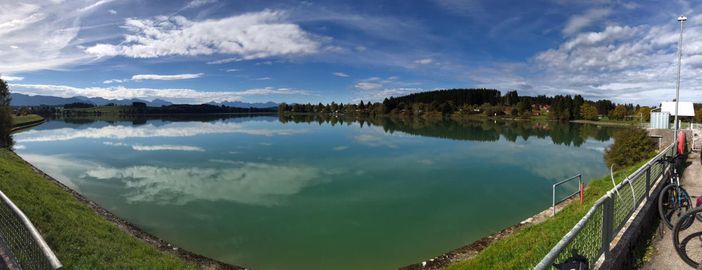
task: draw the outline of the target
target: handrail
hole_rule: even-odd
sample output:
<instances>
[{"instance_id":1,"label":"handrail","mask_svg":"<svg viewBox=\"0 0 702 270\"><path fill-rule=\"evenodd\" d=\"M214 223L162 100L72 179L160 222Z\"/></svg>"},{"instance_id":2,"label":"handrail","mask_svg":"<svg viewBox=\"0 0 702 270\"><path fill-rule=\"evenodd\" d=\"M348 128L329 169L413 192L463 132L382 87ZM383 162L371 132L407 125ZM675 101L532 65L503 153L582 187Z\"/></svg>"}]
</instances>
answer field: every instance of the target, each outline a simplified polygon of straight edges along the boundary
<instances>
[{"instance_id":1,"label":"handrail","mask_svg":"<svg viewBox=\"0 0 702 270\"><path fill-rule=\"evenodd\" d=\"M31 222L21 210L0 190L0 199L16 216L20 220L22 224L29 233L35 242L39 247L45 258L50 265L54 269L62 269L62 265L56 256Z\"/></svg>"},{"instance_id":2,"label":"handrail","mask_svg":"<svg viewBox=\"0 0 702 270\"><path fill-rule=\"evenodd\" d=\"M553 216L555 216L556 212L556 204L558 204L570 198L576 194L578 194L582 192L581 188L580 188L582 184L582 176L583 175L580 174L576 175L556 183L552 185L552 200ZM556 187L565 183L573 180L577 178L579 181L578 191L570 195L569 195L558 201L556 201Z\"/></svg>"},{"instance_id":3,"label":"handrail","mask_svg":"<svg viewBox=\"0 0 702 270\"><path fill-rule=\"evenodd\" d=\"M609 246L614 237L625 224L614 224L614 201L615 191L624 187L624 185L631 185L633 194L633 185L632 181L641 177L644 172L646 175L646 194L638 200L652 197L649 191L651 184L658 184L668 166L661 171L659 176L656 176L654 183L650 183L650 175L651 169L655 162L665 155L670 151L675 149L673 144L671 144L653 158L648 161L634 172L628 176L594 203L594 204L588 211L569 232L564 235L559 241L534 268L540 270L549 269L564 250L569 245L573 242L583 229L593 218L596 212L602 207L602 221L600 231L602 235L601 242L601 248L596 254L596 258L600 257L604 254L606 258L609 251ZM628 210L627 216L633 213L639 201L634 197L633 203L635 208Z\"/></svg>"}]
</instances>

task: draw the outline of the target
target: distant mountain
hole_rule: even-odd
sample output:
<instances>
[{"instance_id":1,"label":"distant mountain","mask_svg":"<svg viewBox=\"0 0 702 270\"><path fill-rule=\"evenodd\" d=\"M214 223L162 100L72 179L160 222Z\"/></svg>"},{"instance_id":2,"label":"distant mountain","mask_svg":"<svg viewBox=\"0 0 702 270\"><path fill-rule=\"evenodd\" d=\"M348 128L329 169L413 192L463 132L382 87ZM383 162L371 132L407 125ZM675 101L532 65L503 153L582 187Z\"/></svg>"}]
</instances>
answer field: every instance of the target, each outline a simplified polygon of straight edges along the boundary
<instances>
[{"instance_id":1,"label":"distant mountain","mask_svg":"<svg viewBox=\"0 0 702 270\"><path fill-rule=\"evenodd\" d=\"M34 95L34 96L16 93L12 93L11 96L12 97L11 106L38 106L42 105L55 106L59 106L72 103L89 103L99 106L103 106L112 103L116 105L130 105L134 102L144 102L150 107L158 107L170 105L174 103L160 99L156 99L152 101L147 101L140 99L107 99L99 97L91 98L83 96L79 96L68 98L49 96ZM270 108L279 106L276 102L255 103L241 102L237 101L233 102L226 101L224 102L211 102L206 104L216 105L219 106L224 105L229 107L248 108Z\"/></svg>"},{"instance_id":2,"label":"distant mountain","mask_svg":"<svg viewBox=\"0 0 702 270\"><path fill-rule=\"evenodd\" d=\"M118 105L130 105L134 102L143 102L147 104L147 106L154 107L160 107L166 105L170 105L173 103L160 99L156 99L151 102L139 99L128 99L114 100L97 97L98 98L92 98L81 96L66 98L51 96L34 95L34 96L16 93L12 93L11 96L12 97L11 106L38 106L42 105L55 106L59 106L72 103L90 103L99 106L105 105L112 103Z\"/></svg>"},{"instance_id":3,"label":"distant mountain","mask_svg":"<svg viewBox=\"0 0 702 270\"><path fill-rule=\"evenodd\" d=\"M34 96L27 95L15 93L11 93L11 106L37 106L41 105L56 106L73 103L81 102L85 102L84 100L75 97L71 98L66 98L51 96L42 96L38 95Z\"/></svg>"},{"instance_id":4,"label":"distant mountain","mask_svg":"<svg viewBox=\"0 0 702 270\"><path fill-rule=\"evenodd\" d=\"M269 108L276 107L280 104L274 102L256 103L241 102L237 101L233 102L226 101L224 102L211 102L207 104L222 106L221 105L229 106L228 107L249 108Z\"/></svg>"}]
</instances>

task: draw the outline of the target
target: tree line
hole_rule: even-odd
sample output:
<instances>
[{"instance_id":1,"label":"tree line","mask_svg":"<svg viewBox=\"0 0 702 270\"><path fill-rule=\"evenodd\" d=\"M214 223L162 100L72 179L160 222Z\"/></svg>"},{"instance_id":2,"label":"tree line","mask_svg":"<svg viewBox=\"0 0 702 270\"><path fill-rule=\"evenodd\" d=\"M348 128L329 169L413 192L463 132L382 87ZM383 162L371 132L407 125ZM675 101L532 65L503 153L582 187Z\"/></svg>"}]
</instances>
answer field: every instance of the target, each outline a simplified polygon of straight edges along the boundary
<instances>
[{"instance_id":1,"label":"tree line","mask_svg":"<svg viewBox=\"0 0 702 270\"><path fill-rule=\"evenodd\" d=\"M503 96L499 90L481 88L479 89L449 89L415 93L404 96L387 98L380 102L338 103L332 102L328 104L293 104L281 103L278 108L279 114L292 113L337 114L394 115L421 116L463 116L479 114L490 116L506 116L518 118L528 118L534 116L545 116L557 120L597 120L603 117L614 120L625 120L640 119L647 122L649 118L650 108L631 104L618 104L606 99L592 101L586 100L580 95L564 95L548 96L544 95L530 96L520 96L517 91L509 91Z\"/></svg>"}]
</instances>

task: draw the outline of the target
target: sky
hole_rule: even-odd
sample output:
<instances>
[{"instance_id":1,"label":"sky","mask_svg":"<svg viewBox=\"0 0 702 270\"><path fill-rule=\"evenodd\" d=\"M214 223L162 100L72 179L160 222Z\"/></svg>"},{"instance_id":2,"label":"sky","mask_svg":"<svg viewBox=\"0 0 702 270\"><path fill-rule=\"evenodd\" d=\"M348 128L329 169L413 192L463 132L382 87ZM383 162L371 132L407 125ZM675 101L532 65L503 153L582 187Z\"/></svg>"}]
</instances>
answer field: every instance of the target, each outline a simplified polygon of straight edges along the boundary
<instances>
[{"instance_id":1,"label":"sky","mask_svg":"<svg viewBox=\"0 0 702 270\"><path fill-rule=\"evenodd\" d=\"M178 103L198 103L232 101L297 103L380 101L386 97L445 88L494 88L501 91L516 90L522 95L580 94L589 99L610 99L616 102L652 105L674 98L677 66L677 51L680 26L676 19L680 14L688 17L684 31L681 100L702 102L702 13L702 3L692 1L547 0L522 1L434 0L392 1L234 1L218 0L158 1L134 0L60 0L30 1L0 0L0 76L9 83L12 92L36 95L101 97L111 99L139 98L147 100L160 99Z\"/></svg>"}]
</instances>

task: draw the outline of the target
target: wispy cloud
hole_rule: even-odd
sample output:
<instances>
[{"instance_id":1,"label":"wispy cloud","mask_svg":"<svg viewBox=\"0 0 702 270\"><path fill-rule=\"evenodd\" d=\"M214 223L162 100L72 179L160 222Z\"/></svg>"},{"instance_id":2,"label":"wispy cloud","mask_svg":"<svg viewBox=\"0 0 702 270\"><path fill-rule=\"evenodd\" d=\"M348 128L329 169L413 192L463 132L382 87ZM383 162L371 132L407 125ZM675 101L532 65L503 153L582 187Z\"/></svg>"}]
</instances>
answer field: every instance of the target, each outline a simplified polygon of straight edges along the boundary
<instances>
[{"instance_id":1,"label":"wispy cloud","mask_svg":"<svg viewBox=\"0 0 702 270\"><path fill-rule=\"evenodd\" d=\"M11 82L12 81L21 81L25 78L20 76L1 75L0 75L0 79L1 79L5 81Z\"/></svg>"},{"instance_id":2,"label":"wispy cloud","mask_svg":"<svg viewBox=\"0 0 702 270\"><path fill-rule=\"evenodd\" d=\"M566 35L571 35L576 33L580 30L603 18L607 16L611 13L611 10L606 8L595 8L589 10L582 14L572 16L567 23L562 32Z\"/></svg>"},{"instance_id":3,"label":"wispy cloud","mask_svg":"<svg viewBox=\"0 0 702 270\"><path fill-rule=\"evenodd\" d=\"M424 65L431 64L433 61L433 59L429 58L422 58L424 59L419 59L414 62L417 64Z\"/></svg>"},{"instance_id":4,"label":"wispy cloud","mask_svg":"<svg viewBox=\"0 0 702 270\"><path fill-rule=\"evenodd\" d=\"M253 80L262 81L270 80L273 78L269 77L258 77L260 78L256 78Z\"/></svg>"},{"instance_id":5,"label":"wispy cloud","mask_svg":"<svg viewBox=\"0 0 702 270\"><path fill-rule=\"evenodd\" d=\"M335 72L331 74L335 75L333 76L342 77L351 77L347 74L342 72Z\"/></svg>"},{"instance_id":6,"label":"wispy cloud","mask_svg":"<svg viewBox=\"0 0 702 270\"><path fill-rule=\"evenodd\" d=\"M216 1L218 0L193 0L186 5L185 9L191 8L195 8L209 4L218 2Z\"/></svg>"},{"instance_id":7,"label":"wispy cloud","mask_svg":"<svg viewBox=\"0 0 702 270\"><path fill-rule=\"evenodd\" d=\"M121 83L127 81L126 79L111 79L103 81L103 85L104 84Z\"/></svg>"},{"instance_id":8,"label":"wispy cloud","mask_svg":"<svg viewBox=\"0 0 702 270\"><path fill-rule=\"evenodd\" d=\"M249 96L282 95L312 95L309 91L297 89L285 88L276 88L270 87L249 89L240 91L200 91L192 89L182 88L128 88L123 86L103 87L75 87L63 85L23 84L18 84L14 83L10 85L14 92L32 95L47 95L63 97L73 97L77 96L96 97L100 97L108 99L128 99L137 98L147 100L162 99L177 103L203 103L213 101L219 102L226 101L239 101L243 98Z\"/></svg>"},{"instance_id":9,"label":"wispy cloud","mask_svg":"<svg viewBox=\"0 0 702 270\"><path fill-rule=\"evenodd\" d=\"M205 73L198 73L194 74L178 74L170 75L148 74L141 74L133 75L131 79L131 80L135 81L150 80L176 80L193 79L202 77Z\"/></svg>"},{"instance_id":10,"label":"wispy cloud","mask_svg":"<svg viewBox=\"0 0 702 270\"><path fill-rule=\"evenodd\" d=\"M308 33L303 30L298 25L286 22L286 13L281 11L265 10L219 19L212 19L201 21L192 21L182 16L166 17L157 17L150 19L137 19L131 18L126 20L124 28L131 33L126 35L124 41L117 44L100 43L85 49L87 53L100 57L124 56L134 58L151 58L175 55L194 56L199 55L230 54L246 60L264 58L274 56L295 56L316 53L321 45Z\"/></svg>"},{"instance_id":11,"label":"wispy cloud","mask_svg":"<svg viewBox=\"0 0 702 270\"><path fill-rule=\"evenodd\" d=\"M355 88L361 90L367 91L374 90L379 90L383 88L383 85L379 83L373 82L363 81L355 84Z\"/></svg>"}]
</instances>

